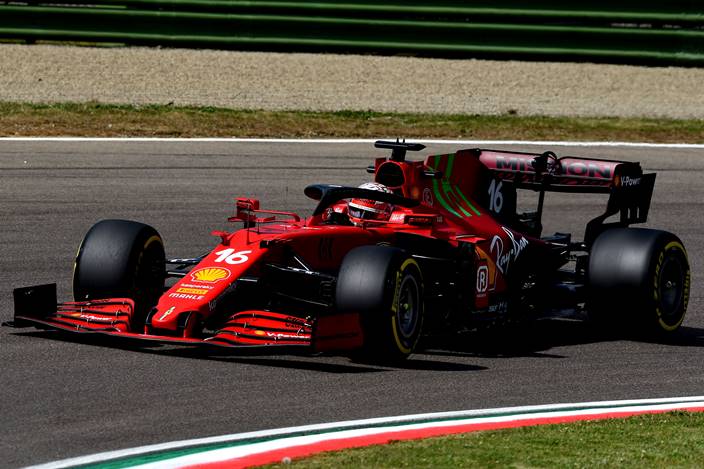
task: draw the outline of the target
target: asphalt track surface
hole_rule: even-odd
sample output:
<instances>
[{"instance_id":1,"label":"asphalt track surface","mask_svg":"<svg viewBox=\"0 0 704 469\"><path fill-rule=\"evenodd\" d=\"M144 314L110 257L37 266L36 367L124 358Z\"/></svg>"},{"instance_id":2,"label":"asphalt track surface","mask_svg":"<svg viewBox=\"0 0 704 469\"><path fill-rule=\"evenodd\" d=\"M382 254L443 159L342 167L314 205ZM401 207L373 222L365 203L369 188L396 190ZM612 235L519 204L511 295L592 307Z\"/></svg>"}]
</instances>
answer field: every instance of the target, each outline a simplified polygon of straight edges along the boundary
<instances>
[{"instance_id":1,"label":"asphalt track surface","mask_svg":"<svg viewBox=\"0 0 704 469\"><path fill-rule=\"evenodd\" d=\"M704 248L704 149L568 148L555 148L559 154L620 158L640 161L646 169L659 172L648 225L676 232L688 248L693 274L689 312L680 335L669 343L621 340L598 334L581 322L550 320L507 332L490 335L474 333L414 355L402 368L361 365L342 357L205 355L173 347L137 348L87 340L73 341L59 334L22 329L0 328L0 466L14 467L92 453L168 441L289 426L415 413L551 403L700 395L704 393L704 319L701 270ZM357 184L368 179L364 169L378 152L368 144L111 142L0 142L0 244L3 248L0 276L0 321L12 319L12 288L57 281L60 298L69 299L73 257L83 235L95 221L104 218L136 219L154 225L165 239L168 256L181 257L202 254L216 243L209 231L226 227L234 195L260 197L264 208L292 210L308 215L314 206L301 192L306 184L318 182ZM595 195L568 196L553 194L546 199L546 232L561 230L581 234L585 221L601 212L606 197ZM456 150L460 146L433 144L422 155ZM520 149L542 151L550 148L521 145Z\"/></svg>"}]
</instances>

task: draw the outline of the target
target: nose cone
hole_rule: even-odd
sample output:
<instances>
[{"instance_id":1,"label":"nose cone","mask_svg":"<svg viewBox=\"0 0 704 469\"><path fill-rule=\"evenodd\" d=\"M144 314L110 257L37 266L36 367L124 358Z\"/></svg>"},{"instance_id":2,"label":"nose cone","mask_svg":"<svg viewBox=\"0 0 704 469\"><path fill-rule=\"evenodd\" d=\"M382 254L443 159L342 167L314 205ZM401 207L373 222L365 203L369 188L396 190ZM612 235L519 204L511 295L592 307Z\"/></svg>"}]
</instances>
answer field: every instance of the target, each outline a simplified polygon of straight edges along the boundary
<instances>
[{"instance_id":1,"label":"nose cone","mask_svg":"<svg viewBox=\"0 0 704 469\"><path fill-rule=\"evenodd\" d=\"M163 309L158 310L151 318L151 327L156 329L171 330L175 331L177 328L177 321L179 314L176 306L170 306L169 308Z\"/></svg>"}]
</instances>

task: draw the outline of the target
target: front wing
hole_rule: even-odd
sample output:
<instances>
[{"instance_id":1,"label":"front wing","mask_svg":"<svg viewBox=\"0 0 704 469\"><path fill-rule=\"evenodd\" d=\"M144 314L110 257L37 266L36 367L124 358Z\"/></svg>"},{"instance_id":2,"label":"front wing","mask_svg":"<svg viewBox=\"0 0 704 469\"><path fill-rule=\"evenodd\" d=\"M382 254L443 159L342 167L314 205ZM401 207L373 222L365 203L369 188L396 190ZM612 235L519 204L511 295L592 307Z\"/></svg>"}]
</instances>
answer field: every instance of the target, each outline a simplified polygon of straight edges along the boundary
<instances>
[{"instance_id":1,"label":"front wing","mask_svg":"<svg viewBox=\"0 0 704 469\"><path fill-rule=\"evenodd\" d=\"M233 314L221 327L213 333L202 337L185 337L173 335L146 334L131 330L131 324L134 313L134 302L128 298L115 298L76 302L56 303L56 284L29 287L14 289L15 312L14 321L8 325L15 327L25 327L32 326L42 329L51 329L84 334L100 334L128 339L135 339L160 343L193 346L237 347L282 346L310 347L312 343L312 325L302 318L266 311L244 311Z\"/></svg>"}]
</instances>

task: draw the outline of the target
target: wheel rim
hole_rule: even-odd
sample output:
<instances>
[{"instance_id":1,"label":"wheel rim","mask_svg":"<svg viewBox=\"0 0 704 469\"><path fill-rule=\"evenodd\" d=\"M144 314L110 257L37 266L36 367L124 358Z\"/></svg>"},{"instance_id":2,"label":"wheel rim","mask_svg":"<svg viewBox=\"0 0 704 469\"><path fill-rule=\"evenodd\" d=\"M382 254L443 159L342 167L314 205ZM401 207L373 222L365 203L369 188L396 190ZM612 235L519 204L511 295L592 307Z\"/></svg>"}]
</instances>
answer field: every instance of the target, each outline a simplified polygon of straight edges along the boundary
<instances>
[{"instance_id":1,"label":"wheel rim","mask_svg":"<svg viewBox=\"0 0 704 469\"><path fill-rule=\"evenodd\" d=\"M662 314L661 316L664 321L668 323L679 320L679 316L683 299L684 283L684 268L680 260L673 257L666 259L661 268L658 285L660 302Z\"/></svg>"},{"instance_id":2,"label":"wheel rim","mask_svg":"<svg viewBox=\"0 0 704 469\"><path fill-rule=\"evenodd\" d=\"M405 338L411 338L416 331L420 315L420 308L421 306L418 283L412 275L406 275L401 283L397 311L397 321L401 335Z\"/></svg>"}]
</instances>

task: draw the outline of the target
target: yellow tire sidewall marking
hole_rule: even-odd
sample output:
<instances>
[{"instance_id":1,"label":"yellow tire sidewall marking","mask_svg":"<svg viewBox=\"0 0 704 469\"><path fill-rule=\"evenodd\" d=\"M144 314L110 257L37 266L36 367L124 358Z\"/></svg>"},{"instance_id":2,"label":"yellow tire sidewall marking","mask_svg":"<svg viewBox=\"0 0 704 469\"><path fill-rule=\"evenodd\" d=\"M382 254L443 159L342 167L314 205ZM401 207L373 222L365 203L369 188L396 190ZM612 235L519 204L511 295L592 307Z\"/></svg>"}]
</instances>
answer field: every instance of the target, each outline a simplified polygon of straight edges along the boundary
<instances>
[{"instance_id":1,"label":"yellow tire sidewall marking","mask_svg":"<svg viewBox=\"0 0 704 469\"><path fill-rule=\"evenodd\" d=\"M84 238L79 245L74 261L72 280L72 291L75 292L76 277L78 265L78 259L82 249L85 239L86 238ZM74 298L75 301L79 301L82 299L76 298Z\"/></svg>"},{"instance_id":2,"label":"yellow tire sidewall marking","mask_svg":"<svg viewBox=\"0 0 704 469\"><path fill-rule=\"evenodd\" d=\"M405 260L396 273L395 287L391 309L394 314L391 317L391 323L394 340L399 351L405 355L410 354L417 341L419 336L408 346L404 345L403 341L399 333L397 323L397 312L398 312L403 274L410 265L415 266L419 276L420 276L419 293L422 293L422 277L420 273L420 267L414 259L410 258ZM422 309L422 298L418 298L420 302L418 306ZM422 316L417 327L421 327Z\"/></svg>"},{"instance_id":3,"label":"yellow tire sidewall marking","mask_svg":"<svg viewBox=\"0 0 704 469\"><path fill-rule=\"evenodd\" d=\"M655 269L653 283L654 288L653 297L655 301L655 307L659 325L664 330L670 332L678 328L681 324L684 318L684 313L675 324L669 325L662 319L662 312L658 304L659 300L658 292L660 285L660 280L659 276L660 270L665 258L665 253L673 249L681 252L687 263L687 269L685 274L683 290L683 303L684 311L686 311L688 303L691 273L690 273L688 256L684 247L679 241L672 241L666 245L659 255L657 264Z\"/></svg>"}]
</instances>

